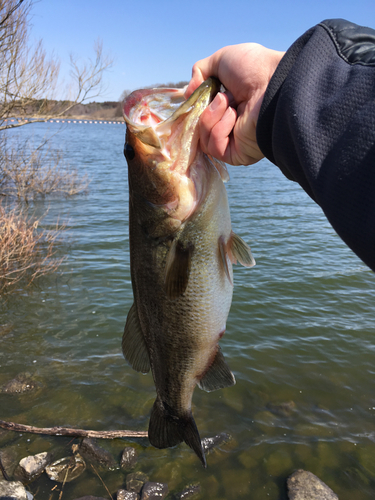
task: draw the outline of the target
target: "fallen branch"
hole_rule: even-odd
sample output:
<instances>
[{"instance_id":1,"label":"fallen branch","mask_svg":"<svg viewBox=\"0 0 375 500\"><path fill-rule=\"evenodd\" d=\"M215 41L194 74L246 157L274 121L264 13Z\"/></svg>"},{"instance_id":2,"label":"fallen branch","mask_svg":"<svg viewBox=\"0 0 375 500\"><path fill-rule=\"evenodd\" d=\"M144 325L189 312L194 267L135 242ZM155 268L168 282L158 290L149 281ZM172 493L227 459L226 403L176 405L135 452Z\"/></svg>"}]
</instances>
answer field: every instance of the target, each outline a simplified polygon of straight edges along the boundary
<instances>
[{"instance_id":1,"label":"fallen branch","mask_svg":"<svg viewBox=\"0 0 375 500\"><path fill-rule=\"evenodd\" d=\"M7 430L18 432L59 436L88 437L102 439L110 439L130 437L134 438L139 437L137 438L147 437L148 435L147 431L113 430L115 431L99 431L79 429L63 427L40 428L32 426L14 423L0 420L0 427Z\"/></svg>"}]
</instances>

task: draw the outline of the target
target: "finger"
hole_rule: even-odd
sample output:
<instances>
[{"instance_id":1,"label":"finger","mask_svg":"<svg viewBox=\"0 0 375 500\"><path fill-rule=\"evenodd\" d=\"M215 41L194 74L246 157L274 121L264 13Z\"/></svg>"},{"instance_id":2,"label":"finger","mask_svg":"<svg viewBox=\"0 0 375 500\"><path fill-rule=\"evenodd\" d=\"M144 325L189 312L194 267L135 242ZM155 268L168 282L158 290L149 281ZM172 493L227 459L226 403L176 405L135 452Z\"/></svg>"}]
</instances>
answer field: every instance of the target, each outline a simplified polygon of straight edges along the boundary
<instances>
[{"instance_id":1,"label":"finger","mask_svg":"<svg viewBox=\"0 0 375 500\"><path fill-rule=\"evenodd\" d=\"M219 93L209 107L202 114L200 121L200 137L202 150L220 160L230 162L230 135L236 122L237 114L235 110L228 106L228 99L226 95Z\"/></svg>"},{"instance_id":2,"label":"finger","mask_svg":"<svg viewBox=\"0 0 375 500\"><path fill-rule=\"evenodd\" d=\"M212 102L202 114L200 121L200 135L201 145L204 152L207 148L212 128L221 120L226 111L228 107L228 100L226 96L222 93L218 93Z\"/></svg>"},{"instance_id":3,"label":"finger","mask_svg":"<svg viewBox=\"0 0 375 500\"><path fill-rule=\"evenodd\" d=\"M208 141L207 152L216 158L227 163L231 163L232 161L230 150L230 142L231 144L230 136L236 121L237 115L236 111L229 106L220 120L212 128Z\"/></svg>"},{"instance_id":4,"label":"finger","mask_svg":"<svg viewBox=\"0 0 375 500\"><path fill-rule=\"evenodd\" d=\"M227 95L229 106L235 108L237 107L237 103L234 98L232 94L232 93L227 90L225 92L226 97Z\"/></svg>"},{"instance_id":5,"label":"finger","mask_svg":"<svg viewBox=\"0 0 375 500\"><path fill-rule=\"evenodd\" d=\"M201 83L211 76L217 76L217 53L212 55L195 63L192 70L192 77L187 88L185 92L185 98L188 98Z\"/></svg>"}]
</instances>

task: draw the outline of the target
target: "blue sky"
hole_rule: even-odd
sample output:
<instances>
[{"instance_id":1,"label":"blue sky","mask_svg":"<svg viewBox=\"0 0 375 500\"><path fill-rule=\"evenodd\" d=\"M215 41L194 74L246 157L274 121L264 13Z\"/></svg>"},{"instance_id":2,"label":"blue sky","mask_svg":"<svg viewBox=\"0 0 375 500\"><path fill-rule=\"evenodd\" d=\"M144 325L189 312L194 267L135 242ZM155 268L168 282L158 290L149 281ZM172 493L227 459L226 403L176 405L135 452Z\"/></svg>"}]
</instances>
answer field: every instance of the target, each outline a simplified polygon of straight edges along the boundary
<instances>
[{"instance_id":1,"label":"blue sky","mask_svg":"<svg viewBox=\"0 0 375 500\"><path fill-rule=\"evenodd\" d=\"M222 46L246 42L256 42L277 50L285 50L310 27L327 18L342 17L357 23L375 28L375 0L274 0L233 0L229 1L217 0L190 0L185 2L166 0L107 0L41 0L33 6L31 39L42 39L47 52L56 54L61 59L61 73L66 83L69 78L69 54L73 53L83 59L93 55L93 42L99 37L103 40L104 50L114 57L114 65L105 78L107 91L99 100L118 100L124 89L132 90L153 84L190 79L193 62L209 55Z\"/></svg>"}]
</instances>

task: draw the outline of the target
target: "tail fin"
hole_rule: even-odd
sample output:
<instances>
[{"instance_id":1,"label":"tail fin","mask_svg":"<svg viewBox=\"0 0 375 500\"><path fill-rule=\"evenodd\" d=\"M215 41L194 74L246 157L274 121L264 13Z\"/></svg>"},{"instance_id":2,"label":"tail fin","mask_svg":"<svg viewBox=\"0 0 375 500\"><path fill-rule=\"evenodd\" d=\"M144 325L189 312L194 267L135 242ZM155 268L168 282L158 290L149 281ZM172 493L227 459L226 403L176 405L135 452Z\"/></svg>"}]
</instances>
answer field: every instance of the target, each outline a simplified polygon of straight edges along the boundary
<instances>
[{"instance_id":1,"label":"tail fin","mask_svg":"<svg viewBox=\"0 0 375 500\"><path fill-rule=\"evenodd\" d=\"M148 436L151 444L157 448L166 448L174 446L183 441L193 449L205 468L207 467L205 456L202 446L201 441L197 427L191 412L181 416L175 416L171 408L157 397L154 403L151 413L148 432Z\"/></svg>"}]
</instances>

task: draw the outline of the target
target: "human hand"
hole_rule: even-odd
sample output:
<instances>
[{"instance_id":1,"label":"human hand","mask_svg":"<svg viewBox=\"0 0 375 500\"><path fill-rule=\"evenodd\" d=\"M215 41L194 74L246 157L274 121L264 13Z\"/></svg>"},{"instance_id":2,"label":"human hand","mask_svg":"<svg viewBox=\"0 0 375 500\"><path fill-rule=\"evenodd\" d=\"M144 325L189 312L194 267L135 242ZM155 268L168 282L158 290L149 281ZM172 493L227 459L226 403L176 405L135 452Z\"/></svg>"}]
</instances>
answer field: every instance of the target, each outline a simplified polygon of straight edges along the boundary
<instances>
[{"instance_id":1,"label":"human hand","mask_svg":"<svg viewBox=\"0 0 375 500\"><path fill-rule=\"evenodd\" d=\"M257 162L264 156L258 146L256 139L256 126L265 91L272 76L284 53L268 49L258 44L246 43L222 48L210 56L197 62L193 67L192 77L185 94L188 98L198 86L210 76L216 76L227 89L227 93L218 93L212 102L201 115L200 122L200 138L202 150L216 158L232 165L249 165Z\"/></svg>"}]
</instances>

